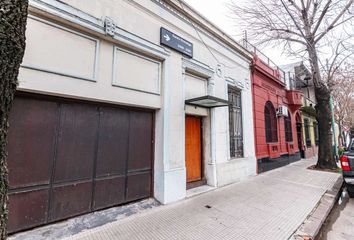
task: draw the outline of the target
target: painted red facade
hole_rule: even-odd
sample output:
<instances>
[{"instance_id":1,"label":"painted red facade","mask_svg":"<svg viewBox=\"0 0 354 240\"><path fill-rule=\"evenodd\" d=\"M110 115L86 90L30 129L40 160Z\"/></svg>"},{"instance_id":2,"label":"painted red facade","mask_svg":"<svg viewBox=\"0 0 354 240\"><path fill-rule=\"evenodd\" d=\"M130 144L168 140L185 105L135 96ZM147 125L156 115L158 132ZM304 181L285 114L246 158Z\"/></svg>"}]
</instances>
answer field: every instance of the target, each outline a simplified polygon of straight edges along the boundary
<instances>
[{"instance_id":1,"label":"painted red facade","mask_svg":"<svg viewBox=\"0 0 354 240\"><path fill-rule=\"evenodd\" d=\"M298 143L298 135L301 138L302 131L297 130L297 123L298 121L301 130L301 119L299 109L302 103L302 92L295 90L286 90L286 86L281 77L281 72L277 69L272 68L255 55L251 67L251 74L253 95L255 139L256 155L257 159L275 159L284 156L291 156L300 151ZM266 137L265 108L266 102L271 102L276 111L282 106L286 106L288 109L288 114L290 115L291 123L292 141L286 142L285 131L284 116L276 116L277 128L277 141L267 142Z\"/></svg>"}]
</instances>

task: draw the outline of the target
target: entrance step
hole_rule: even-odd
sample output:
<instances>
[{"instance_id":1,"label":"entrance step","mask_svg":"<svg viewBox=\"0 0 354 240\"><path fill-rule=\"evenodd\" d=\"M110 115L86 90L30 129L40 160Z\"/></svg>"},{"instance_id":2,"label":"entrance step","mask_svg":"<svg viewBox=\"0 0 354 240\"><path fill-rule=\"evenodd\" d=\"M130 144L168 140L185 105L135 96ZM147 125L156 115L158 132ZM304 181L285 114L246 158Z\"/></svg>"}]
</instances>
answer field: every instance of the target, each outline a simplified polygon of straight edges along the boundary
<instances>
[{"instance_id":1,"label":"entrance step","mask_svg":"<svg viewBox=\"0 0 354 240\"><path fill-rule=\"evenodd\" d=\"M213 187L208 185L205 185L198 187L187 190L187 192L186 197L188 198L199 195L203 193L211 191L217 188L215 187Z\"/></svg>"}]
</instances>

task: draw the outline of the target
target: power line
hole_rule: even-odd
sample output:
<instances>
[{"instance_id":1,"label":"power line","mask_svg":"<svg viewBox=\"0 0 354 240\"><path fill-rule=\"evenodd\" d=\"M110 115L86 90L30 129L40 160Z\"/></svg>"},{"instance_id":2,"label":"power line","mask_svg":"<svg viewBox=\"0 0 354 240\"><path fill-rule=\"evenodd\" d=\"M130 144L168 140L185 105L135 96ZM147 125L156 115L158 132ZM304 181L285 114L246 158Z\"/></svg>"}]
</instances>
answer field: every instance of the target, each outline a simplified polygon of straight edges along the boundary
<instances>
[{"instance_id":1,"label":"power line","mask_svg":"<svg viewBox=\"0 0 354 240\"><path fill-rule=\"evenodd\" d=\"M198 37L203 44L210 53L215 60L219 65L222 65L227 68L231 69L235 69L239 68L235 66L229 66L219 61L219 60L215 55L210 48L206 43L199 32L197 28L194 24L192 20L190 19L188 19L198 36ZM183 5L183 0L179 0L180 5L182 9L182 10L186 12ZM186 17L188 18L187 15Z\"/></svg>"},{"instance_id":2,"label":"power line","mask_svg":"<svg viewBox=\"0 0 354 240\"><path fill-rule=\"evenodd\" d=\"M213 52L211 48L207 45L200 33L197 27L196 27L191 19L188 19L194 29L197 34L198 37L205 47L209 52L218 64L230 69L235 69L239 67L233 66L229 66L219 61L219 60ZM186 11L183 5L183 0L179 0L179 3L183 11L187 12ZM273 63L275 66L283 72L284 72L284 75L286 74L287 73L280 68L280 67ZM244 36L247 41L247 31L244 31ZM259 52L269 59L268 57L258 50ZM246 51L250 51L246 48L245 49ZM285 76L284 76L284 80L285 80ZM186 17L188 18L187 15Z\"/></svg>"}]
</instances>

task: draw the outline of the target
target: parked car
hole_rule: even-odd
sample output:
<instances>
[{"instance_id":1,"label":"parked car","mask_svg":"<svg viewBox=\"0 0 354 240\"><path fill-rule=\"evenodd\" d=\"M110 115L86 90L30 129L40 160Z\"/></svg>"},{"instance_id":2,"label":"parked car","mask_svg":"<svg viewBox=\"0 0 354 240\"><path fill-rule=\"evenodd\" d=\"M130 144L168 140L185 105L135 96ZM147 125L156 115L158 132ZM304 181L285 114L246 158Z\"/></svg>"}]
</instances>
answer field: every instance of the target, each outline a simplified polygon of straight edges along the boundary
<instances>
[{"instance_id":1,"label":"parked car","mask_svg":"<svg viewBox=\"0 0 354 240\"><path fill-rule=\"evenodd\" d=\"M354 139L353 139L348 149L343 154L340 158L340 159L342 170L343 177L345 182L348 193L351 198L354 198Z\"/></svg>"}]
</instances>

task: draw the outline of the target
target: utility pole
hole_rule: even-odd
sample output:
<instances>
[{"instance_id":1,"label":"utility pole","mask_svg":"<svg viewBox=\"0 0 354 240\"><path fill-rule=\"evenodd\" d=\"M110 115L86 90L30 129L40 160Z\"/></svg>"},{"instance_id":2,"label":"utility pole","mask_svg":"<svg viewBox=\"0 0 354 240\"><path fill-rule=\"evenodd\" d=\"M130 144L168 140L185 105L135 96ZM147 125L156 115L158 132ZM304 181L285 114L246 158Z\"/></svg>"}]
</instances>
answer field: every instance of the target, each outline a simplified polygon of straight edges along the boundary
<instances>
[{"instance_id":1,"label":"utility pole","mask_svg":"<svg viewBox=\"0 0 354 240\"><path fill-rule=\"evenodd\" d=\"M331 95L330 100L330 106L332 121L332 130L333 134L334 150L334 156L337 161L338 159L338 153L336 137L335 124L334 112L333 107L333 99Z\"/></svg>"},{"instance_id":2,"label":"utility pole","mask_svg":"<svg viewBox=\"0 0 354 240\"><path fill-rule=\"evenodd\" d=\"M334 148L334 152L333 150L334 157L337 162L338 159L338 155L337 142L336 138L335 123L334 113L333 102L333 98L331 94L330 99L330 109L331 113L332 127L332 133ZM328 59L326 59L326 71L328 72L328 76L330 74L329 71L329 66Z\"/></svg>"}]
</instances>

